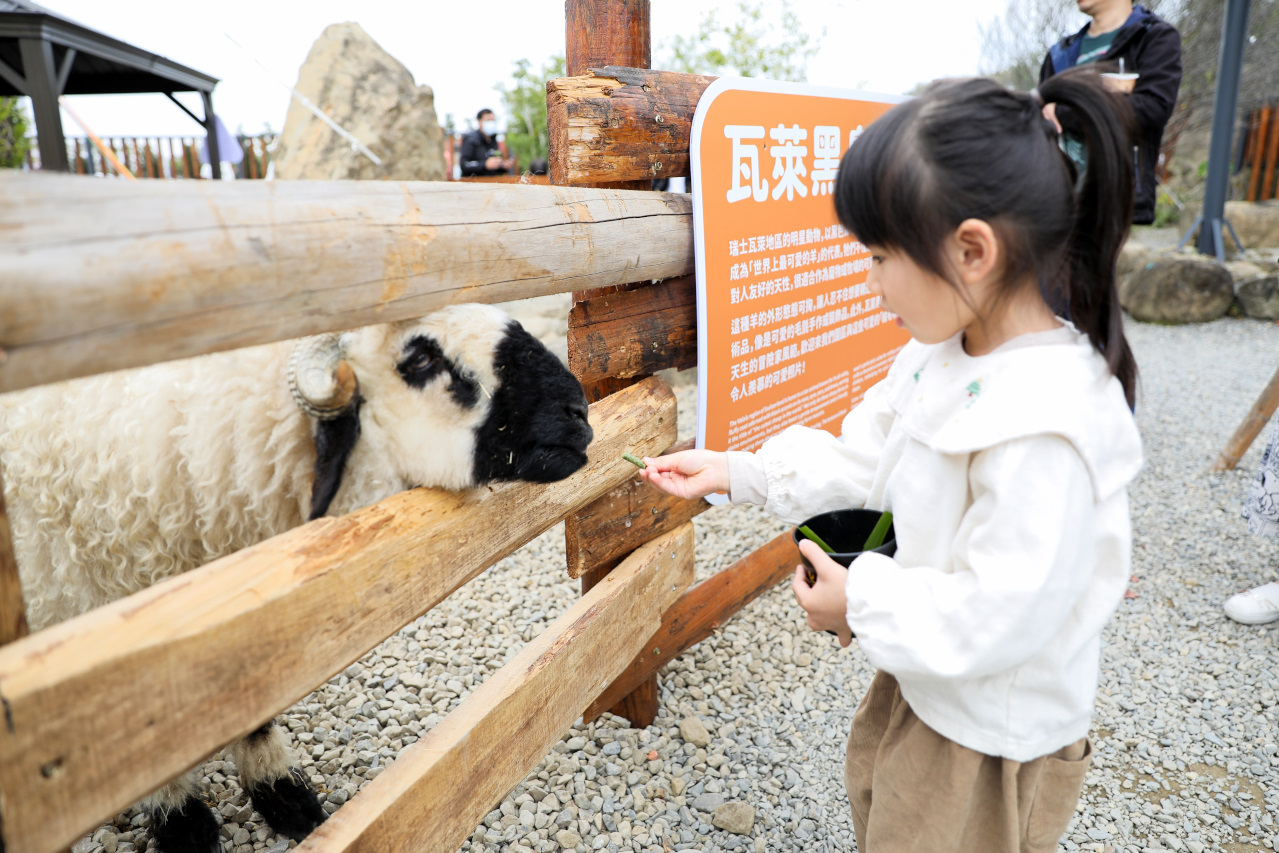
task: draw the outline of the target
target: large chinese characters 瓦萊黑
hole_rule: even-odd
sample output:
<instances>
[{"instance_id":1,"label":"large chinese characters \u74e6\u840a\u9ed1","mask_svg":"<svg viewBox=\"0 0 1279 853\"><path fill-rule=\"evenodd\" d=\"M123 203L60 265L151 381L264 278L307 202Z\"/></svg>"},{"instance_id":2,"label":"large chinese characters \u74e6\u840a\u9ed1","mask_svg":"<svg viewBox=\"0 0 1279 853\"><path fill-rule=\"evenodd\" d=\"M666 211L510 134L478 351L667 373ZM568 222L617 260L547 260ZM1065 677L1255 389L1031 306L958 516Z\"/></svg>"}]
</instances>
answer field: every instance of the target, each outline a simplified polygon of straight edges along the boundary
<instances>
[{"instance_id":1,"label":"large chinese characters \u74e6\u840a\u9ed1","mask_svg":"<svg viewBox=\"0 0 1279 853\"><path fill-rule=\"evenodd\" d=\"M812 128L813 154L811 170L807 166L809 131L794 123L789 127L780 123L766 134L776 143L766 148L773 161L771 173L772 189L769 193L770 180L765 178L760 165L760 146L752 142L765 139L765 128L758 125L726 125L723 133L732 143L731 165L733 182L725 195L729 203L751 199L757 202L807 196L810 189L803 180L808 177L813 195L827 195L831 193L843 150L841 146L842 132L839 126L819 125ZM864 129L859 125L848 133L848 146L852 145Z\"/></svg>"}]
</instances>

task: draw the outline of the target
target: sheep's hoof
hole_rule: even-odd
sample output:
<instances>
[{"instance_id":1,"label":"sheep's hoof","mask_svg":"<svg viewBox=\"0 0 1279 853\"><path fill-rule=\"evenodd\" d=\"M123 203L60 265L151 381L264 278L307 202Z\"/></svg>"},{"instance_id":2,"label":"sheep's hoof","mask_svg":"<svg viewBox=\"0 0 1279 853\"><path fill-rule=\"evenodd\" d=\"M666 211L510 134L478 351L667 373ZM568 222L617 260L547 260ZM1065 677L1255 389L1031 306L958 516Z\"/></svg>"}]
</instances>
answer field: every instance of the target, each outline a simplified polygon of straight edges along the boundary
<instances>
[{"instance_id":1,"label":"sheep's hoof","mask_svg":"<svg viewBox=\"0 0 1279 853\"><path fill-rule=\"evenodd\" d=\"M161 853L219 853L219 823L211 809L197 797L188 797L181 807L169 810L167 815L159 811L151 811L151 834Z\"/></svg>"},{"instance_id":2,"label":"sheep's hoof","mask_svg":"<svg viewBox=\"0 0 1279 853\"><path fill-rule=\"evenodd\" d=\"M299 842L306 838L310 832L327 818L327 813L323 810L313 789L297 767L292 767L286 776L280 777L272 783L264 783L252 786L248 791L254 808L261 815L277 834Z\"/></svg>"}]
</instances>

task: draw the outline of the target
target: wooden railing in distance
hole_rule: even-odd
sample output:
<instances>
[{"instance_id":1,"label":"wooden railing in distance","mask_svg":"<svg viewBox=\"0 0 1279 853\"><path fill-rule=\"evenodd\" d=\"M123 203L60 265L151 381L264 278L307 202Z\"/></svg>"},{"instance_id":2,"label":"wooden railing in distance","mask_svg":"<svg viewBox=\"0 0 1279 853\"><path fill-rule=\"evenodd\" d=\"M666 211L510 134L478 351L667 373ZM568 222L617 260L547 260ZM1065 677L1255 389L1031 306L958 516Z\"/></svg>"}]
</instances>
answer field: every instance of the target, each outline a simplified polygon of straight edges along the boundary
<instances>
[{"instance_id":1,"label":"wooden railing in distance","mask_svg":"<svg viewBox=\"0 0 1279 853\"><path fill-rule=\"evenodd\" d=\"M1255 109L1249 116L1249 127L1243 160L1250 170L1246 201L1265 201L1279 197L1279 188L1275 183L1276 168L1279 163L1279 103Z\"/></svg>"},{"instance_id":2,"label":"wooden railing in distance","mask_svg":"<svg viewBox=\"0 0 1279 853\"><path fill-rule=\"evenodd\" d=\"M404 492L345 517L321 519L0 648L0 697L4 711L0 734L1 840L7 853L54 853L231 739L251 731L524 543L631 476L632 466L620 458L624 451L653 454L669 446L676 436L674 395L661 379L651 379L591 406L590 421L596 432L587 466L566 480L548 484L512 483L455 493L430 490ZM565 692L580 711L634 652L627 652L614 669L566 686ZM522 766L525 774L543 752ZM636 650L648 632L634 636ZM564 727L541 733L558 737Z\"/></svg>"},{"instance_id":3,"label":"wooden railing in distance","mask_svg":"<svg viewBox=\"0 0 1279 853\"><path fill-rule=\"evenodd\" d=\"M693 271L691 204L685 195L564 187L467 184L459 182L137 182L128 186L62 175L0 172L0 323L0 392L90 374L362 325L417 317L454 302L494 302L685 275Z\"/></svg>"},{"instance_id":4,"label":"wooden railing in distance","mask_svg":"<svg viewBox=\"0 0 1279 853\"><path fill-rule=\"evenodd\" d=\"M548 80L548 130L551 142L550 171L552 183L565 184L685 176L690 173L689 151L692 121L698 100L715 77L615 66L589 69L584 75Z\"/></svg>"},{"instance_id":5,"label":"wooden railing in distance","mask_svg":"<svg viewBox=\"0 0 1279 853\"><path fill-rule=\"evenodd\" d=\"M663 614L693 580L693 529L687 523L635 551L422 738L402 752L391 765L299 846L301 853L351 853L395 850L449 853L458 849L496 802L517 785L546 754L581 713L587 701L619 675L626 661L640 652L645 638L657 629Z\"/></svg>"}]
</instances>

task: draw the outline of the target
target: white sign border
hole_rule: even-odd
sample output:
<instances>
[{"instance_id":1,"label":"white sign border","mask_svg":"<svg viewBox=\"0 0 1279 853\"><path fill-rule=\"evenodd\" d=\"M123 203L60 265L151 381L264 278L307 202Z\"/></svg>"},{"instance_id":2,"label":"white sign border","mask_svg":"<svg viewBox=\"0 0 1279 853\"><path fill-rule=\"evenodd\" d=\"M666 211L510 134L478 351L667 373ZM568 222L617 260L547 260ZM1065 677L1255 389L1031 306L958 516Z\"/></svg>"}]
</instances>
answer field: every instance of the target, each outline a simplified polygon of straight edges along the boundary
<instances>
[{"instance_id":1,"label":"white sign border","mask_svg":"<svg viewBox=\"0 0 1279 853\"><path fill-rule=\"evenodd\" d=\"M704 209L700 201L702 194L701 176L702 166L700 158L702 131L706 115L717 96L728 91L745 91L833 98L891 104L905 103L910 97L834 87L756 78L720 77L710 84L699 99L692 124L690 138L691 191L694 203L693 212L698 347L697 376L698 397L697 402L696 447L704 449L706 428L707 358L707 328ZM714 493L704 498L713 505L728 503L728 496Z\"/></svg>"}]
</instances>

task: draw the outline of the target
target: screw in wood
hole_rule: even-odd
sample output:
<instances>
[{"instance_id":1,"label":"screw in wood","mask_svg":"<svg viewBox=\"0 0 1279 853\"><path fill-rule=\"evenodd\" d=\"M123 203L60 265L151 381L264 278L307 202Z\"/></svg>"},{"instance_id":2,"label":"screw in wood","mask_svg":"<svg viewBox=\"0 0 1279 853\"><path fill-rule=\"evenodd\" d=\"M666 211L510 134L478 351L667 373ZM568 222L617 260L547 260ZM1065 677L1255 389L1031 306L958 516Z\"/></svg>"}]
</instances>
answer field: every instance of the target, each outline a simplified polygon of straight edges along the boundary
<instances>
[{"instance_id":1,"label":"screw in wood","mask_svg":"<svg viewBox=\"0 0 1279 853\"><path fill-rule=\"evenodd\" d=\"M661 114L655 115L655 122L661 125L664 121L664 117Z\"/></svg>"}]
</instances>

